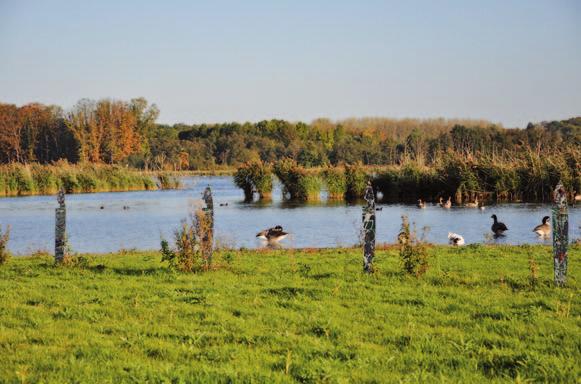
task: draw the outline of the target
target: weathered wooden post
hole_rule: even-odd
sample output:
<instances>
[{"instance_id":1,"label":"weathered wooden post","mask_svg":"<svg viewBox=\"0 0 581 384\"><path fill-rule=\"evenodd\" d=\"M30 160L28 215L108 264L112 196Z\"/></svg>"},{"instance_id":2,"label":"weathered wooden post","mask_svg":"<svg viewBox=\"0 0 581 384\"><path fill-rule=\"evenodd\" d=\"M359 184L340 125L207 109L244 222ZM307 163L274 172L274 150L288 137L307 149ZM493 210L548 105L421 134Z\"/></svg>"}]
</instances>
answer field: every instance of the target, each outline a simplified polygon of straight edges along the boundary
<instances>
[{"instance_id":1,"label":"weathered wooden post","mask_svg":"<svg viewBox=\"0 0 581 384\"><path fill-rule=\"evenodd\" d=\"M55 209L55 262L60 263L64 260L67 250L66 219L65 194L64 190L60 189L57 196L57 200L59 204L59 207Z\"/></svg>"},{"instance_id":2,"label":"weathered wooden post","mask_svg":"<svg viewBox=\"0 0 581 384\"><path fill-rule=\"evenodd\" d=\"M568 258L568 245L569 241L568 236L568 218L567 195L564 187L560 180L554 192L554 204L552 210L553 242L554 272L554 281L557 286L563 286L566 282L566 278Z\"/></svg>"},{"instance_id":3,"label":"weathered wooden post","mask_svg":"<svg viewBox=\"0 0 581 384\"><path fill-rule=\"evenodd\" d=\"M203 237L203 242L205 245L203 248L204 256L208 263L208 267L212 265L213 247L214 216L213 198L210 186L207 186L203 194L203 199L206 205L204 211L206 215L207 223L207 227L204 232Z\"/></svg>"},{"instance_id":4,"label":"weathered wooden post","mask_svg":"<svg viewBox=\"0 0 581 384\"><path fill-rule=\"evenodd\" d=\"M369 273L373 273L373 261L375 250L376 219L375 214L376 211L375 206L375 198L373 188L370 181L368 182L364 196L367 204L363 207L362 212L363 233L364 249L363 267L365 272Z\"/></svg>"}]
</instances>

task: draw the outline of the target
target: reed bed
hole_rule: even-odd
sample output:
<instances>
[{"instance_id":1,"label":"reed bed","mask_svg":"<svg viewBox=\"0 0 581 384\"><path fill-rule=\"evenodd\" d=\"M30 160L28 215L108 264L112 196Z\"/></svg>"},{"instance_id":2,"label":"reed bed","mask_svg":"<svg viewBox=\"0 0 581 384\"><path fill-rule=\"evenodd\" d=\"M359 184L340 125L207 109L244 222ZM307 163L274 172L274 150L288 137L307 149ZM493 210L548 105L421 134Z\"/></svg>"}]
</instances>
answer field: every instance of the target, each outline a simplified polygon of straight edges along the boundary
<instances>
[{"instance_id":1,"label":"reed bed","mask_svg":"<svg viewBox=\"0 0 581 384\"><path fill-rule=\"evenodd\" d=\"M274 165L274 172L283 184L283 192L287 198L298 200L318 200L322 183L327 184L328 198L332 200L350 200L362 197L367 181L371 180L375 191L381 193L385 202L413 202L420 198L426 201L436 201L441 197L445 199L451 197L457 205L476 200L487 202L551 202L554 188L558 182L562 182L571 195L581 190L581 150L569 149L557 154L547 154L528 150L517 156L497 158L487 157L469 158L455 154L444 156L437 162L429 165L415 161L409 160L399 165L370 167L359 164L320 168L303 168L292 160L281 160Z\"/></svg>"},{"instance_id":2,"label":"reed bed","mask_svg":"<svg viewBox=\"0 0 581 384\"><path fill-rule=\"evenodd\" d=\"M254 193L258 193L260 199L267 199L271 198L273 185L272 180L272 168L271 166L260 161L255 161L251 162L247 162L238 168L234 175L234 181L236 185L244 191L245 201L252 201L254 197Z\"/></svg>"},{"instance_id":3,"label":"reed bed","mask_svg":"<svg viewBox=\"0 0 581 384\"><path fill-rule=\"evenodd\" d=\"M14 163L0 166L0 196L18 196L52 194L56 194L61 187L68 193L105 192L120 191L152 190L158 188L154 179L137 171L119 166L88 164L72 165L65 161L60 161L51 165L29 164L20 164Z\"/></svg>"},{"instance_id":4,"label":"reed bed","mask_svg":"<svg viewBox=\"0 0 581 384\"><path fill-rule=\"evenodd\" d=\"M289 159L285 159L278 162L274 165L274 172L283 185L283 196L288 199L292 200L307 201L316 201L320 199L320 193L322 186L322 179L318 170L312 169L308 169L298 166L295 161Z\"/></svg>"}]
</instances>

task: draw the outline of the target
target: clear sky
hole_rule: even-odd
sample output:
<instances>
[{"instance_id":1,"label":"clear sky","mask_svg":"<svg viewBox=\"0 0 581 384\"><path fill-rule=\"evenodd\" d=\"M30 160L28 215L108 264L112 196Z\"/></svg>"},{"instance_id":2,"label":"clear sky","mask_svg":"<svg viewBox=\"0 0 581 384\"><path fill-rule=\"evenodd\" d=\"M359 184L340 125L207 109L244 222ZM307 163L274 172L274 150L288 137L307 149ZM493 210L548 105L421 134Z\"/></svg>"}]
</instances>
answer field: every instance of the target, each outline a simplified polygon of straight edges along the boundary
<instances>
[{"instance_id":1,"label":"clear sky","mask_svg":"<svg viewBox=\"0 0 581 384\"><path fill-rule=\"evenodd\" d=\"M82 0L58 1L0 0L0 101L21 104L34 101L71 108L78 99L109 97L123 99L142 96L159 106L161 123L188 122L255 121L270 118L309 121L318 117L338 118L372 116L401 117L459 117L484 118L510 126L524 126L527 122L581 116L581 0L530 1L316 1L255 1L162 1Z\"/></svg>"}]
</instances>

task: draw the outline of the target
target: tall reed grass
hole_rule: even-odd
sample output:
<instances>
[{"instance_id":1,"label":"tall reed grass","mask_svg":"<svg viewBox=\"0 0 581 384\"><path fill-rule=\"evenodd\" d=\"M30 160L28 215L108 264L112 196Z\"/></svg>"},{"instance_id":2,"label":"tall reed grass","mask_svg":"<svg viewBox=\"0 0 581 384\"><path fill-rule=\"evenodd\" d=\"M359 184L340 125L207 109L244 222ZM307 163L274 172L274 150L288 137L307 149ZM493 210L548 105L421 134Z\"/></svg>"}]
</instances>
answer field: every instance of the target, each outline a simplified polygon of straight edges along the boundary
<instances>
[{"instance_id":1,"label":"tall reed grass","mask_svg":"<svg viewBox=\"0 0 581 384\"><path fill-rule=\"evenodd\" d=\"M155 181L150 177L142 174L137 171L118 166L88 164L72 165L65 161L60 161L51 165L29 164L16 164L0 165L0 196L15 196L49 194L56 194L61 187L68 193L99 192L145 190L152 190L157 188Z\"/></svg>"},{"instance_id":2,"label":"tall reed grass","mask_svg":"<svg viewBox=\"0 0 581 384\"><path fill-rule=\"evenodd\" d=\"M309 170L299 166L295 161L289 159L285 159L278 162L274 165L274 172L283 185L283 195L287 198L292 200L307 201L315 201L320 199L320 192L322 185L322 180L317 170Z\"/></svg>"},{"instance_id":3,"label":"tall reed grass","mask_svg":"<svg viewBox=\"0 0 581 384\"><path fill-rule=\"evenodd\" d=\"M234 175L234 181L236 185L244 191L245 201L253 201L254 193L258 193L260 199L268 199L271 197L273 185L272 180L272 170L271 166L260 161L254 161L243 164L239 167Z\"/></svg>"}]
</instances>

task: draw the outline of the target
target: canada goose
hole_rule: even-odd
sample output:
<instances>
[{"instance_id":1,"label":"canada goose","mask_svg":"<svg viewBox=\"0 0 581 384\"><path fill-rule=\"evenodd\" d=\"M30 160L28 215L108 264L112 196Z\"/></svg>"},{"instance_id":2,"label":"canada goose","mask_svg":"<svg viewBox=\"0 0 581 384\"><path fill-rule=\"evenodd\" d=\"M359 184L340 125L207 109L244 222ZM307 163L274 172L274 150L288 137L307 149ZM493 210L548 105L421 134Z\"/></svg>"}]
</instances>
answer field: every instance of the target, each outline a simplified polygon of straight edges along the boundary
<instances>
[{"instance_id":1,"label":"canada goose","mask_svg":"<svg viewBox=\"0 0 581 384\"><path fill-rule=\"evenodd\" d=\"M425 202L424 202L420 199L418 199L417 206L417 207L422 209L425 208Z\"/></svg>"},{"instance_id":2,"label":"canada goose","mask_svg":"<svg viewBox=\"0 0 581 384\"><path fill-rule=\"evenodd\" d=\"M498 236L502 236L504 232L508 230L507 226L503 223L498 221L497 217L494 213L491 217L493 219L493 223L491 227L492 232L496 235Z\"/></svg>"},{"instance_id":3,"label":"canada goose","mask_svg":"<svg viewBox=\"0 0 581 384\"><path fill-rule=\"evenodd\" d=\"M282 240L288 236L288 233L283 231L283 230L282 226L278 225L277 226L260 231L256 236L257 238L271 242L277 242L281 240Z\"/></svg>"},{"instance_id":4,"label":"canada goose","mask_svg":"<svg viewBox=\"0 0 581 384\"><path fill-rule=\"evenodd\" d=\"M549 222L548 222L550 218L549 216L545 216L542 220L542 224L536 226L533 230L536 234L543 237L548 236L550 235L551 231L551 226Z\"/></svg>"},{"instance_id":5,"label":"canada goose","mask_svg":"<svg viewBox=\"0 0 581 384\"><path fill-rule=\"evenodd\" d=\"M464 238L460 235L455 233L449 232L448 234L449 244L455 246L461 246L465 244L465 242Z\"/></svg>"},{"instance_id":6,"label":"canada goose","mask_svg":"<svg viewBox=\"0 0 581 384\"><path fill-rule=\"evenodd\" d=\"M471 202L465 204L465 207L471 208L475 208L479 207L478 197L476 197L474 202L473 203L469 203Z\"/></svg>"}]
</instances>

